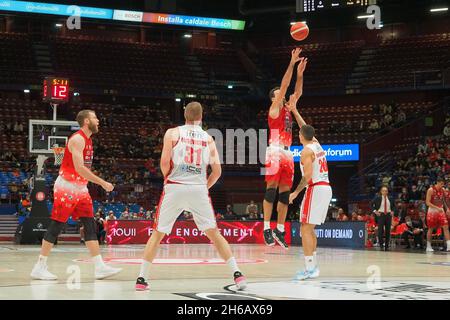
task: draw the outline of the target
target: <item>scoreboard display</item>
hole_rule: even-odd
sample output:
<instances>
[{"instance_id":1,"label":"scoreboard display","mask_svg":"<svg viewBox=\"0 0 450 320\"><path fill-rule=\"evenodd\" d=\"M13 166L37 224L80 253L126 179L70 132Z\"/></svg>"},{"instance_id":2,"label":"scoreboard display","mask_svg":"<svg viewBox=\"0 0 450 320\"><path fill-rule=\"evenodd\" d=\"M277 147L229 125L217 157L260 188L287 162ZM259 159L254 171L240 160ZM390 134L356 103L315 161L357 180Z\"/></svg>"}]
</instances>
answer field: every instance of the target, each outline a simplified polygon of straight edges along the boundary
<instances>
[{"instance_id":1,"label":"scoreboard display","mask_svg":"<svg viewBox=\"0 0 450 320\"><path fill-rule=\"evenodd\" d=\"M377 4L377 0L296 0L296 11L300 13L303 12L312 12L329 9L337 8L360 7L364 7Z\"/></svg>"},{"instance_id":2,"label":"scoreboard display","mask_svg":"<svg viewBox=\"0 0 450 320\"><path fill-rule=\"evenodd\" d=\"M43 84L43 101L45 102L60 103L64 103L68 102L69 98L69 80L65 78L49 77L45 77Z\"/></svg>"}]
</instances>

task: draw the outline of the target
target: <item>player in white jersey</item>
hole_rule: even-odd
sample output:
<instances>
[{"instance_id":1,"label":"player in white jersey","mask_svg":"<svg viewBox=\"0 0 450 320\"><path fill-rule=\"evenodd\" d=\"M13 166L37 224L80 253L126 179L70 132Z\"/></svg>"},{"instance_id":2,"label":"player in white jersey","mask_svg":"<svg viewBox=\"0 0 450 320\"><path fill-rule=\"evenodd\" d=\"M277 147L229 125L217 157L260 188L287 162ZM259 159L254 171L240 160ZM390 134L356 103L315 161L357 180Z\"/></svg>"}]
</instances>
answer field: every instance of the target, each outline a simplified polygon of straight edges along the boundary
<instances>
[{"instance_id":1,"label":"player in white jersey","mask_svg":"<svg viewBox=\"0 0 450 320\"><path fill-rule=\"evenodd\" d=\"M315 226L324 223L332 196L332 190L329 182L327 161L325 156L325 152L315 137L315 131L313 127L307 124L301 119L302 124L299 135L300 141L304 147L301 153L301 163L302 179L294 192L290 196L290 204L296 198L303 188L307 187L307 189L300 208L302 242L305 258L305 271L298 272L295 277L295 280L302 280L310 278L315 278L319 276L319 271L316 258L317 238L314 230ZM295 107L295 101L291 105Z\"/></svg>"},{"instance_id":2,"label":"player in white jersey","mask_svg":"<svg viewBox=\"0 0 450 320\"><path fill-rule=\"evenodd\" d=\"M221 257L231 269L237 287L240 291L246 287L246 280L239 269L228 243L218 230L214 213L208 189L212 187L221 176L221 165L215 143L211 136L201 128L202 112L202 105L197 102L190 102L185 109L186 125L168 130L164 137L164 143L161 158L161 170L165 180L163 190L156 214L155 222L152 235L148 241L146 246L139 276L136 282L136 290L141 291L150 289L146 281L150 265L155 257L160 243L165 235L170 233L177 218L184 209L192 213L194 220L198 228L212 241ZM207 169L211 165L211 174L207 177Z\"/></svg>"}]
</instances>

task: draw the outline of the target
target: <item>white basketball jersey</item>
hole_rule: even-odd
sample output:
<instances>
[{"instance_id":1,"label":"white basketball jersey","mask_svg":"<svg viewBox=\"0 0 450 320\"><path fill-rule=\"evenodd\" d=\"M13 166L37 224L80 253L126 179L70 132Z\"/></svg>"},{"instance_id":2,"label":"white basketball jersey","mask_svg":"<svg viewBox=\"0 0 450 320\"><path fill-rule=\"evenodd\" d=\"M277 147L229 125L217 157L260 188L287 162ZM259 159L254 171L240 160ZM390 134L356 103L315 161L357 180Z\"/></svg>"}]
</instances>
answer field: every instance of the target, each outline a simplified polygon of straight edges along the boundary
<instances>
[{"instance_id":1,"label":"white basketball jersey","mask_svg":"<svg viewBox=\"0 0 450 320\"><path fill-rule=\"evenodd\" d=\"M325 152L320 144L314 141L313 143L306 145L305 148L309 148L314 152L315 156L312 166L312 183L325 182L329 183L328 170L327 161L325 156ZM302 163L300 164L302 175L304 175L304 168Z\"/></svg>"},{"instance_id":2,"label":"white basketball jersey","mask_svg":"<svg viewBox=\"0 0 450 320\"><path fill-rule=\"evenodd\" d=\"M178 127L179 135L178 143L173 147L171 159L172 168L167 178L170 181L183 184L198 185L207 185L207 170L210 160L210 149L208 144L209 136L199 125L185 125Z\"/></svg>"}]
</instances>

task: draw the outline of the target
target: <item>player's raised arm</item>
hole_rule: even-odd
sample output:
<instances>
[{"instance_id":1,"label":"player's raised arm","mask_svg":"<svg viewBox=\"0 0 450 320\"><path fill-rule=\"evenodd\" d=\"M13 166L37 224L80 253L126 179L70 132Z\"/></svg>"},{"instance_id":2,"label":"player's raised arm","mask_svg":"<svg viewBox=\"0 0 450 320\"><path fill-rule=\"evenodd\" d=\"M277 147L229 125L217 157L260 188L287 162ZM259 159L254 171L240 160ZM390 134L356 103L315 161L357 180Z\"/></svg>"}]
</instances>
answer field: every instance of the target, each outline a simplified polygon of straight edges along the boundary
<instances>
[{"instance_id":1,"label":"player's raised arm","mask_svg":"<svg viewBox=\"0 0 450 320\"><path fill-rule=\"evenodd\" d=\"M296 120L298 125L300 128L304 125L306 125L306 123L302 116L300 114L297 108L297 102L298 100L295 94L293 94L292 96L291 94L289 101L287 105L288 109L292 112ZM314 136L312 142L318 142L318 141Z\"/></svg>"},{"instance_id":2,"label":"player's raised arm","mask_svg":"<svg viewBox=\"0 0 450 320\"><path fill-rule=\"evenodd\" d=\"M216 146L215 141L214 141L211 136L209 142L210 156L210 165L212 170L210 175L209 176L207 181L207 185L208 189L212 187L217 181L220 177L222 172L219 155Z\"/></svg>"},{"instance_id":3,"label":"player's raised arm","mask_svg":"<svg viewBox=\"0 0 450 320\"><path fill-rule=\"evenodd\" d=\"M282 79L279 91L279 93L274 96L272 103L270 107L269 114L272 118L277 118L279 113L280 108L282 107L285 96L293 75L293 70L296 62L300 61L299 55L301 52L301 48L297 48L291 51L291 59L288 67Z\"/></svg>"},{"instance_id":4,"label":"player's raised arm","mask_svg":"<svg viewBox=\"0 0 450 320\"><path fill-rule=\"evenodd\" d=\"M297 100L302 96L303 92L303 76L308 60L309 59L301 57L300 62L297 67L297 78L295 87L294 94L295 95Z\"/></svg>"},{"instance_id":5,"label":"player's raised arm","mask_svg":"<svg viewBox=\"0 0 450 320\"><path fill-rule=\"evenodd\" d=\"M304 174L299 184L296 188L295 191L290 194L289 201L292 205L292 203L302 190L308 185L308 181L310 181L312 177L313 169L313 151L307 148L304 148L301 153L301 160L303 164L304 168Z\"/></svg>"},{"instance_id":6,"label":"player's raised arm","mask_svg":"<svg viewBox=\"0 0 450 320\"><path fill-rule=\"evenodd\" d=\"M72 154L72 158L75 170L80 176L93 183L97 184L101 186L108 192L112 191L114 188L113 184L107 182L96 175L88 168L84 165L83 152L85 146L85 142L83 138L79 135L75 135L72 139L70 139L68 144L69 150Z\"/></svg>"},{"instance_id":7,"label":"player's raised arm","mask_svg":"<svg viewBox=\"0 0 450 320\"><path fill-rule=\"evenodd\" d=\"M163 177L166 178L170 171L171 165L170 166L173 145L173 141L177 141L178 139L178 130L174 129L168 129L165 134L164 137L160 163L160 167Z\"/></svg>"}]
</instances>

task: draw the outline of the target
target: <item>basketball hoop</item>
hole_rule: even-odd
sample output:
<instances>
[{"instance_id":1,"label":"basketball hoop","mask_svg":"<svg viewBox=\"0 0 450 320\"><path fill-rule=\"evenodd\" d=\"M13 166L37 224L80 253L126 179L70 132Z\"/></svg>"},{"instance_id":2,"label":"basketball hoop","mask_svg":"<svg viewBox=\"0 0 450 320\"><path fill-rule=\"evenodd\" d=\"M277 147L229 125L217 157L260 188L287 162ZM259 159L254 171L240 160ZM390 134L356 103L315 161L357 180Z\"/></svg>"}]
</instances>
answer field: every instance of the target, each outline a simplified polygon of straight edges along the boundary
<instances>
[{"instance_id":1,"label":"basketball hoop","mask_svg":"<svg viewBox=\"0 0 450 320\"><path fill-rule=\"evenodd\" d=\"M54 164L58 166L61 165L64 155L65 148L63 147L53 147L52 150L54 154Z\"/></svg>"}]
</instances>

